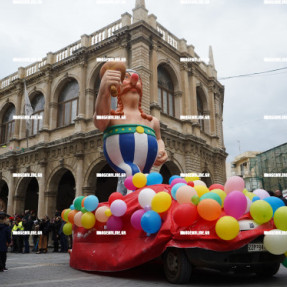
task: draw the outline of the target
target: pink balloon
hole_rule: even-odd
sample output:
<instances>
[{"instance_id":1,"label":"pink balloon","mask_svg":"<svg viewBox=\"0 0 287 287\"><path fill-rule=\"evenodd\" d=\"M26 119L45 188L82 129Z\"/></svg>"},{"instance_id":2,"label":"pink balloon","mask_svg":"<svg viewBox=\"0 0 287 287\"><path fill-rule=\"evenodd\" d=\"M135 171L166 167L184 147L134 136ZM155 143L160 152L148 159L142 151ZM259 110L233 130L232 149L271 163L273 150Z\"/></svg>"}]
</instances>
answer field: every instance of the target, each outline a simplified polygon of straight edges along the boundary
<instances>
[{"instance_id":1,"label":"pink balloon","mask_svg":"<svg viewBox=\"0 0 287 287\"><path fill-rule=\"evenodd\" d=\"M82 227L81 220L81 218L83 214L80 210L79 212L76 213L74 217L74 224L79 227Z\"/></svg>"},{"instance_id":2,"label":"pink balloon","mask_svg":"<svg viewBox=\"0 0 287 287\"><path fill-rule=\"evenodd\" d=\"M242 192L244 188L244 181L241 177L237 176L231 176L226 182L224 188L225 193L227 194L233 191L238 191Z\"/></svg>"},{"instance_id":3,"label":"pink balloon","mask_svg":"<svg viewBox=\"0 0 287 287\"><path fill-rule=\"evenodd\" d=\"M252 192L261 199L261 200L266 198L271 196L270 195L267 191L266 191L262 189L257 189Z\"/></svg>"},{"instance_id":4,"label":"pink balloon","mask_svg":"<svg viewBox=\"0 0 287 287\"><path fill-rule=\"evenodd\" d=\"M136 190L137 188L133 185L132 180L133 176L129 176L125 179L124 183L125 187L129 190Z\"/></svg>"},{"instance_id":5,"label":"pink balloon","mask_svg":"<svg viewBox=\"0 0 287 287\"><path fill-rule=\"evenodd\" d=\"M110 209L113 215L119 217L125 214L126 210L127 210L127 206L125 202L123 200L117 199L118 200L114 200L110 206Z\"/></svg>"},{"instance_id":6,"label":"pink balloon","mask_svg":"<svg viewBox=\"0 0 287 287\"><path fill-rule=\"evenodd\" d=\"M122 229L123 225L121 218L114 216L110 216L107 222L107 229L110 231L120 231Z\"/></svg>"},{"instance_id":7,"label":"pink balloon","mask_svg":"<svg viewBox=\"0 0 287 287\"><path fill-rule=\"evenodd\" d=\"M242 192L238 191L231 191L226 197L224 201L224 210L226 214L238 219L243 215L244 215L247 208L247 201L246 197Z\"/></svg>"},{"instance_id":8,"label":"pink balloon","mask_svg":"<svg viewBox=\"0 0 287 287\"><path fill-rule=\"evenodd\" d=\"M141 220L142 216L145 212L145 210L143 209L141 209L136 211L132 214L131 219L131 223L134 228L139 230L143 229L141 227Z\"/></svg>"},{"instance_id":9,"label":"pink balloon","mask_svg":"<svg viewBox=\"0 0 287 287\"><path fill-rule=\"evenodd\" d=\"M174 178L176 179L172 180L171 185L172 188L175 184L179 183L183 183L187 184L186 180L182 178Z\"/></svg>"}]
</instances>

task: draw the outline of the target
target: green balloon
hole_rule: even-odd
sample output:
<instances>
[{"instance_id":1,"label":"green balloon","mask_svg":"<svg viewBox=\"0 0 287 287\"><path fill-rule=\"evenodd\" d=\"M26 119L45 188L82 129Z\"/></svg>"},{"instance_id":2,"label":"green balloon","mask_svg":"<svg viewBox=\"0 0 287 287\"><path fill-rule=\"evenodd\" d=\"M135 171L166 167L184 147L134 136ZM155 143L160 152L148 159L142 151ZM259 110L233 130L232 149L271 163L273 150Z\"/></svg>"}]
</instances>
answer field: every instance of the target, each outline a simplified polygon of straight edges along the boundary
<instances>
[{"instance_id":1,"label":"green balloon","mask_svg":"<svg viewBox=\"0 0 287 287\"><path fill-rule=\"evenodd\" d=\"M283 266L287 268L287 257L285 257L284 261L282 263Z\"/></svg>"},{"instance_id":2,"label":"green balloon","mask_svg":"<svg viewBox=\"0 0 287 287\"><path fill-rule=\"evenodd\" d=\"M66 235L71 235L72 233L72 224L70 223L66 223L63 227L63 233Z\"/></svg>"},{"instance_id":3,"label":"green balloon","mask_svg":"<svg viewBox=\"0 0 287 287\"><path fill-rule=\"evenodd\" d=\"M82 206L81 203L84 197L85 196L80 196L76 198L75 199L73 203L76 210L81 211Z\"/></svg>"},{"instance_id":4,"label":"green balloon","mask_svg":"<svg viewBox=\"0 0 287 287\"><path fill-rule=\"evenodd\" d=\"M200 198L196 195L194 195L191 200L191 201L194 205L198 205L199 201L200 203Z\"/></svg>"},{"instance_id":5,"label":"green balloon","mask_svg":"<svg viewBox=\"0 0 287 287\"><path fill-rule=\"evenodd\" d=\"M212 192L208 192L201 196L200 201L204 200L205 199L212 199L217 201L220 205L220 206L222 205L222 201L220 196L216 193Z\"/></svg>"},{"instance_id":6,"label":"green balloon","mask_svg":"<svg viewBox=\"0 0 287 287\"><path fill-rule=\"evenodd\" d=\"M82 207L81 210L82 214L83 213L89 212L88 211L86 208Z\"/></svg>"}]
</instances>

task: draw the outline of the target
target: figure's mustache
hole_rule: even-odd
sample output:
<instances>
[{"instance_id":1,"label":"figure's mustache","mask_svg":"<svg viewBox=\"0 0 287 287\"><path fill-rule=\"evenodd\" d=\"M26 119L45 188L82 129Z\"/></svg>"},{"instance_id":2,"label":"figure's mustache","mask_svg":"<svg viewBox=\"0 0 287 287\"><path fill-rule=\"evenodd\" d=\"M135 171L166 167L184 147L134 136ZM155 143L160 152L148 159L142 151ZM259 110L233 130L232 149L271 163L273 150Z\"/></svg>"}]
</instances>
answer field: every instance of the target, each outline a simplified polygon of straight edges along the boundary
<instances>
[{"instance_id":1,"label":"figure's mustache","mask_svg":"<svg viewBox=\"0 0 287 287\"><path fill-rule=\"evenodd\" d=\"M133 86L129 84L130 85L128 85L124 88L120 94L122 95L123 94L127 93L127 92L135 90L138 94L141 94L141 88L136 85L137 86Z\"/></svg>"}]
</instances>

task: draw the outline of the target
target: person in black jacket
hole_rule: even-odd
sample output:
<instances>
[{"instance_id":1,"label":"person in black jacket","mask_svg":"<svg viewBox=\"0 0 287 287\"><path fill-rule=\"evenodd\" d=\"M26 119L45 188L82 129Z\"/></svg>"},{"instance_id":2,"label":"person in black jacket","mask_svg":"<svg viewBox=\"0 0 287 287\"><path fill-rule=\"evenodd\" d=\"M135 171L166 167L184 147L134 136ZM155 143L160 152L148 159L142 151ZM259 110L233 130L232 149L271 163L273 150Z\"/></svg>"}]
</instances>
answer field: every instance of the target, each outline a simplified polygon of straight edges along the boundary
<instances>
[{"instance_id":1,"label":"person in black jacket","mask_svg":"<svg viewBox=\"0 0 287 287\"><path fill-rule=\"evenodd\" d=\"M25 216L24 216L22 221L23 223L24 231L28 231L31 232L32 230L33 225L33 221L30 214L29 210L26 210L25 212ZM24 253L29 253L30 251L29 243L29 239L30 235L25 235L23 236L24 240Z\"/></svg>"},{"instance_id":2,"label":"person in black jacket","mask_svg":"<svg viewBox=\"0 0 287 287\"><path fill-rule=\"evenodd\" d=\"M7 251L8 247L11 242L11 230L8 224L9 224L7 218L8 216L4 212L0 212L0 272L7 271L6 265L7 255Z\"/></svg>"},{"instance_id":3,"label":"person in black jacket","mask_svg":"<svg viewBox=\"0 0 287 287\"><path fill-rule=\"evenodd\" d=\"M281 190L276 190L275 192L275 196L279 198L284 202L285 206L287 206L287 200L283 197L282 192Z\"/></svg>"},{"instance_id":4,"label":"person in black jacket","mask_svg":"<svg viewBox=\"0 0 287 287\"><path fill-rule=\"evenodd\" d=\"M53 221L52 226L52 237L54 245L54 249L53 252L58 252L59 250L60 231L61 227L61 218L60 216L56 216Z\"/></svg>"},{"instance_id":5,"label":"person in black jacket","mask_svg":"<svg viewBox=\"0 0 287 287\"><path fill-rule=\"evenodd\" d=\"M40 235L39 246L39 251L35 253L37 254L42 253L47 253L48 247L48 239L50 228L50 221L48 216L46 216L41 220L39 230L40 231L42 232L42 235Z\"/></svg>"}]
</instances>

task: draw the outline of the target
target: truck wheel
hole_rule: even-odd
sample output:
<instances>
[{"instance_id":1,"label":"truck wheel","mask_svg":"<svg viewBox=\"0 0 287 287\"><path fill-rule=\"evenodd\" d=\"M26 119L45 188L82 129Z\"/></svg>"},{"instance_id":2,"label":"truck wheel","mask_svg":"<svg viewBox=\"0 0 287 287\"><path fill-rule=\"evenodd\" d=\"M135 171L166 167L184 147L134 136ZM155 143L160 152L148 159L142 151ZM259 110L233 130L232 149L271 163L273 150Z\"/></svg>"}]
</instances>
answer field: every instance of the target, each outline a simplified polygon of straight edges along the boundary
<instances>
[{"instance_id":1,"label":"truck wheel","mask_svg":"<svg viewBox=\"0 0 287 287\"><path fill-rule=\"evenodd\" d=\"M192 268L190 263L187 258L187 257L182 249L176 248L168 248L165 253L164 256L164 272L167 280L172 283L177 283L179 284L186 283L190 280Z\"/></svg>"},{"instance_id":2,"label":"truck wheel","mask_svg":"<svg viewBox=\"0 0 287 287\"><path fill-rule=\"evenodd\" d=\"M255 268L255 272L257 276L264 277L271 277L276 274L279 270L280 266L280 263L275 263L271 264L267 264L257 265Z\"/></svg>"}]
</instances>

